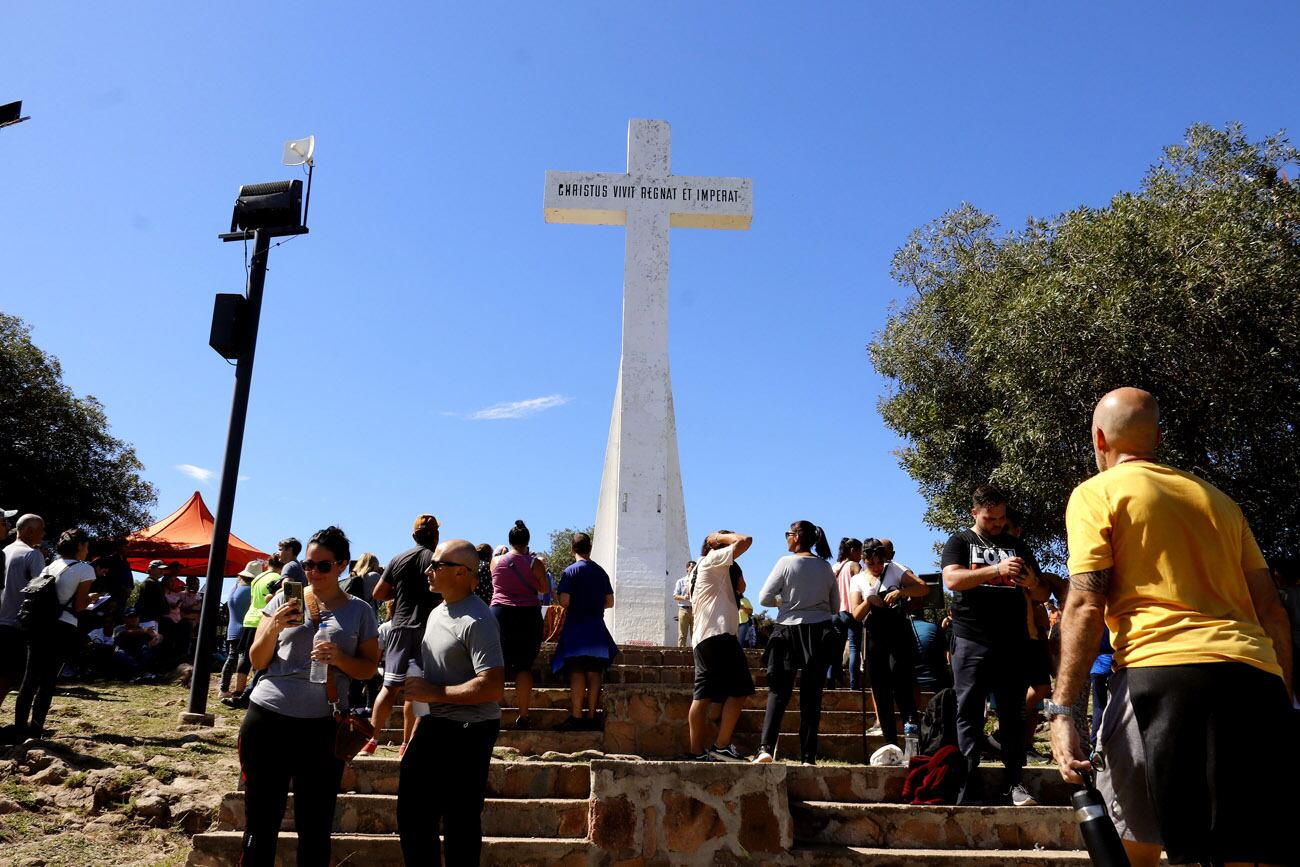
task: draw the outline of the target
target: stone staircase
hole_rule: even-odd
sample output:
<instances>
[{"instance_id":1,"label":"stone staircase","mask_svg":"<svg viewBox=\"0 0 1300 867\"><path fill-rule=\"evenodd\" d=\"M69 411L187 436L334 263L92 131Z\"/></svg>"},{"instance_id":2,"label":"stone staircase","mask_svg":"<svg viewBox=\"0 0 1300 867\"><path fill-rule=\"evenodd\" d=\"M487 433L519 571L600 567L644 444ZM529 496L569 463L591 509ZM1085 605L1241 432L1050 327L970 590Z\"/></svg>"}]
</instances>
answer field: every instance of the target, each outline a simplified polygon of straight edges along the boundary
<instances>
[{"instance_id":1,"label":"stone staircase","mask_svg":"<svg viewBox=\"0 0 1300 867\"><path fill-rule=\"evenodd\" d=\"M553 730L568 716L569 694L549 673L549 659L538 659L539 685L532 694L532 730L515 730L515 689L508 687L484 815L484 864L513 865L701 864L705 863L919 865L1046 865L1087 863L1068 804L1069 791L1053 767L1027 768L1025 785L1044 807L925 807L900 804L904 769L863 767L863 699L857 691L836 690L824 692L819 753L824 759L852 764L754 766L676 761L688 750L686 718L693 679L690 652L672 648L628 648L611 670L603 696L604 730L567 732ZM346 771L335 820L334 853L336 865L402 864L396 831L397 746L402 738L400 708L385 724L377 754L355 760ZM192 865L237 864L244 816L243 793L227 795L214 828L194 838ZM736 745L751 753L756 749L768 691L761 684L737 726ZM777 758L797 757L797 697L784 718ZM291 806L281 836L279 864L293 867L295 844ZM750 653L758 685L762 682L757 653ZM882 738L867 738L868 754L884 743ZM603 755L639 757L628 761L604 761Z\"/></svg>"},{"instance_id":2,"label":"stone staircase","mask_svg":"<svg viewBox=\"0 0 1300 867\"><path fill-rule=\"evenodd\" d=\"M493 762L490 770L488 794L483 813L484 863L527 865L531 867L574 867L589 864L593 847L588 838L590 772L587 764ZM400 762L394 758L356 758L346 771L335 815L333 849L335 863L353 865L402 864L396 818L396 795ZM224 798L215 829L194 838L194 851L188 863L195 865L228 865L238 863L245 808L242 792L233 792ZM296 839L293 833L292 795L279 840L279 861L287 867L295 864Z\"/></svg>"}]
</instances>

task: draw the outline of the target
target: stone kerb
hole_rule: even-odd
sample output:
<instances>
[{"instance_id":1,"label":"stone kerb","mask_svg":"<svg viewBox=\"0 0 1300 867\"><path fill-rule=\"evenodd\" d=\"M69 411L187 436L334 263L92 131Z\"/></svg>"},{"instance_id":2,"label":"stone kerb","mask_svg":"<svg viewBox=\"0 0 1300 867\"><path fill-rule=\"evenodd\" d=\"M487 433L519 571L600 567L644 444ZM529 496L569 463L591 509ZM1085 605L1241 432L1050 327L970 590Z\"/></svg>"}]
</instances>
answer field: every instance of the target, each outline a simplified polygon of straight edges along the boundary
<instances>
[{"instance_id":1,"label":"stone kerb","mask_svg":"<svg viewBox=\"0 0 1300 867\"><path fill-rule=\"evenodd\" d=\"M763 862L784 861L794 841L793 824L787 803L786 766L779 764L760 766L729 764L594 761L591 765L592 791L589 828L595 846L594 863L602 865L625 864L651 865L737 863L757 858Z\"/></svg>"}]
</instances>

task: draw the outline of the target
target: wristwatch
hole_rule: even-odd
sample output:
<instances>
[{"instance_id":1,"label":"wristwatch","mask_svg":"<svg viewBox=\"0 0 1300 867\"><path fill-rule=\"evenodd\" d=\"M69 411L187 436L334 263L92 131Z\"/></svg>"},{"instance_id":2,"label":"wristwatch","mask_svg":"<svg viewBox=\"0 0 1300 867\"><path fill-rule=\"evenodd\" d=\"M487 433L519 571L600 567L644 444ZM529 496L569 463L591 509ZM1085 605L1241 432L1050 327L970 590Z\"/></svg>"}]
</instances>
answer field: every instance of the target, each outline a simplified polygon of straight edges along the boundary
<instances>
[{"instance_id":1,"label":"wristwatch","mask_svg":"<svg viewBox=\"0 0 1300 867\"><path fill-rule=\"evenodd\" d=\"M1073 712L1072 708L1068 706L1057 704L1049 699L1044 703L1044 716L1050 719L1057 716L1072 716Z\"/></svg>"}]
</instances>

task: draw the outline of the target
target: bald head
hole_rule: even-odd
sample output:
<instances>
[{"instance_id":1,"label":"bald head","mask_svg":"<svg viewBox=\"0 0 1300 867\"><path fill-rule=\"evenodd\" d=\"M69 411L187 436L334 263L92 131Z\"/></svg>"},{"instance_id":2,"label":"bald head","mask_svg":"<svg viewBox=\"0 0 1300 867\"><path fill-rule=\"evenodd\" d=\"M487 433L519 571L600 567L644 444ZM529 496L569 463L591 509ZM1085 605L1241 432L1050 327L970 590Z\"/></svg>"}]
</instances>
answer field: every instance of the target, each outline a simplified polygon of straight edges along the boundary
<instances>
[{"instance_id":1,"label":"bald head","mask_svg":"<svg viewBox=\"0 0 1300 867\"><path fill-rule=\"evenodd\" d=\"M1160 443L1159 418L1159 406L1154 396L1145 390L1125 386L1109 392L1097 404L1093 417L1093 436L1099 469L1104 470L1118 462L1121 457L1151 457Z\"/></svg>"},{"instance_id":2,"label":"bald head","mask_svg":"<svg viewBox=\"0 0 1300 867\"><path fill-rule=\"evenodd\" d=\"M441 542L433 552L432 562L426 571L432 592L441 594L448 603L455 603L471 595L477 583L479 557L476 548L471 542L461 539L452 539Z\"/></svg>"}]
</instances>

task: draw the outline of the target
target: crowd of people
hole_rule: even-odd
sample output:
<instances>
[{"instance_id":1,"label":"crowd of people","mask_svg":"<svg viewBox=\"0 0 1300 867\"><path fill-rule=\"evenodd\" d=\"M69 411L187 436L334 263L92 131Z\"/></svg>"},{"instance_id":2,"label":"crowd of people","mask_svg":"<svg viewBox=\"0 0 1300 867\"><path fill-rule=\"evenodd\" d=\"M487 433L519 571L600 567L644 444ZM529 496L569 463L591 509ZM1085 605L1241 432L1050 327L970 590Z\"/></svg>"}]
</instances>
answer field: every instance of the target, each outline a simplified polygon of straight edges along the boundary
<instances>
[{"instance_id":1,"label":"crowd of people","mask_svg":"<svg viewBox=\"0 0 1300 867\"><path fill-rule=\"evenodd\" d=\"M767 763L777 760L782 718L799 687L798 760L815 765L824 687L871 688L879 737L896 746L902 721L915 723L921 690L954 690L956 745L965 763L957 804L1035 804L1021 778L1039 710L1049 719L1053 757L1067 781L1096 771L1134 864L1236 861L1288 863L1286 819L1297 807L1294 685L1300 605L1295 575L1268 569L1237 504L1197 477L1157 463L1158 408L1149 393L1124 388L1105 397L1094 414L1093 443L1100 473L1077 488L1067 511L1070 580L1043 572L1021 536L1023 520L999 488L983 484L972 493L971 525L948 538L939 559L948 608L938 624L922 614L936 591L897 559L890 539L842 538L835 559L823 528L801 519L785 530L786 549L758 590L758 602L776 612L762 652L768 693L757 753L747 757L734 743L735 725L756 690L748 656L757 632L740 561L753 537L726 529L710 533L671 593L679 608L679 643L693 648L695 680L688 720L691 760ZM406 862L478 863L481 816L507 682L513 682L514 728L530 730L534 671L544 637L555 641L549 665L570 684L570 713L561 730L599 729L603 677L620 652L604 622L615 601L610 576L591 558L592 538L576 532L570 541L573 560L555 586L523 520L514 522L502 547L441 539L438 519L422 513L412 524L412 545L382 568L370 552L353 558L350 539L336 526L314 533L306 546L288 537L266 562L249 562L229 596L220 689L226 705L244 710L239 753L248 805L242 864L272 865L288 795L293 790L299 864L329 864L331 824L344 762L336 739L341 715L367 716L381 729L400 703L403 721L397 817ZM175 568L155 560L137 589L123 583L121 547L94 558L84 530L63 531L47 559L41 518L23 514L7 547L0 611L0 701L16 686L14 734L40 736L60 671L68 664L140 678L193 650L201 599L195 580L181 582ZM1252 730L1284 734L1269 759L1278 773L1257 775ZM991 792L980 767L986 753L1001 758L1002 782ZM0 511L4 539L17 512ZM984 733L990 708L998 716L996 733ZM458 781L456 786L429 785L435 776ZM1092 726L1082 724L1091 692Z\"/></svg>"}]
</instances>

